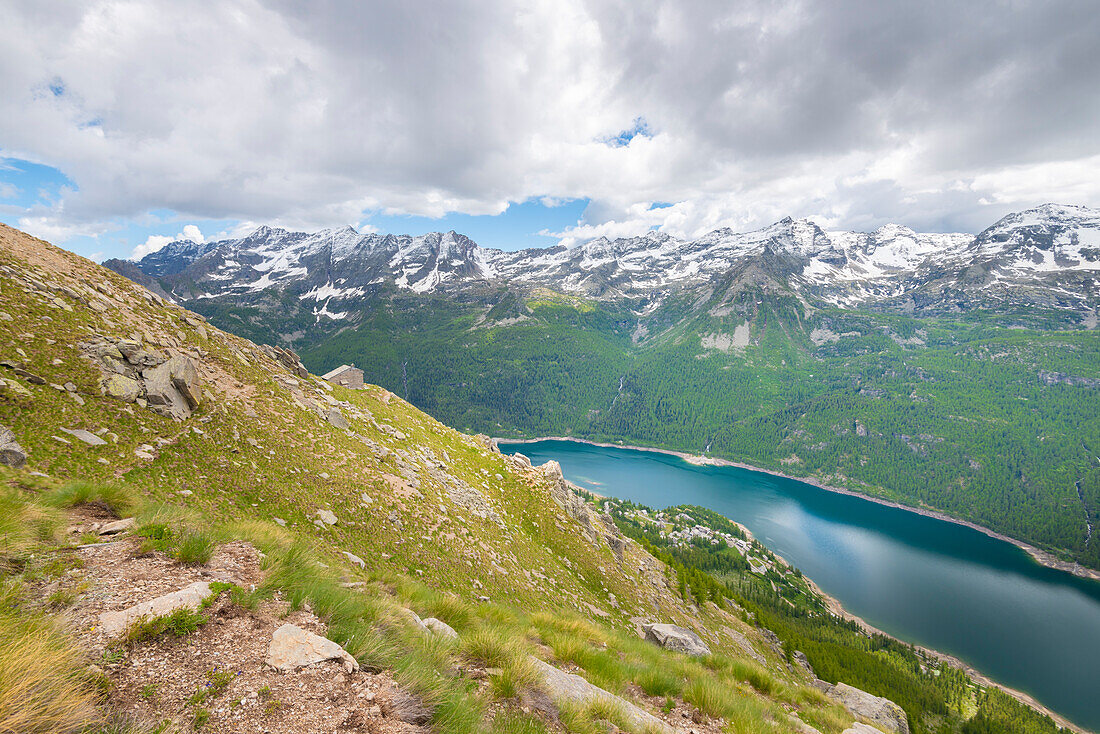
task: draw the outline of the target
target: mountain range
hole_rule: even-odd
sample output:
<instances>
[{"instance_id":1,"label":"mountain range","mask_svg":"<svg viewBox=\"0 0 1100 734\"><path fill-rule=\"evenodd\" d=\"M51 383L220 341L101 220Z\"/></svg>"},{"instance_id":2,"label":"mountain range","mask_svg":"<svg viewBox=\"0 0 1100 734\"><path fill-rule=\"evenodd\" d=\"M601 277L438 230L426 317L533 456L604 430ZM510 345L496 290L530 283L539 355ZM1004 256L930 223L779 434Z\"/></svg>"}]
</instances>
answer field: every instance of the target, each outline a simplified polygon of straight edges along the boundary
<instances>
[{"instance_id":1,"label":"mountain range","mask_svg":"<svg viewBox=\"0 0 1100 734\"><path fill-rule=\"evenodd\" d=\"M296 351L307 368L319 374L349 362L364 370L366 377L457 428L504 437L566 436L705 454L950 514L1040 546L1066 562L1100 568L1100 547L1091 538L1100 521L1100 328L1100 210L1046 204L1004 217L979 234L921 234L894 224L866 233L827 231L810 221L786 219L742 235L723 228L688 242L655 231L636 237L514 252L486 249L454 231L415 236L361 234L350 228L307 233L262 227L244 238L207 243L175 242L137 262L113 261L105 264L246 339Z\"/></svg>"},{"instance_id":2,"label":"mountain range","mask_svg":"<svg viewBox=\"0 0 1100 734\"><path fill-rule=\"evenodd\" d=\"M718 283L763 284L811 303L844 308L867 308L914 314L941 314L977 308L1004 310L1035 308L1070 309L1085 316L1096 309L1100 268L1100 211L1084 207L1049 204L1006 216L976 236L959 233L918 233L902 225L888 224L872 232L826 231L810 220L788 218L747 234L719 228L695 240L680 240L660 232L611 240L601 237L576 246L506 251L484 248L455 231L422 235L362 234L350 227L308 233L261 226L246 237L203 243L175 241L136 262L110 260L104 264L183 303L221 298L249 304L272 289L294 295L319 320L356 320L355 302L398 290L418 294L473 294L505 287L523 289L542 287L581 297L620 303L639 317L654 311L673 293L704 292Z\"/></svg>"}]
</instances>

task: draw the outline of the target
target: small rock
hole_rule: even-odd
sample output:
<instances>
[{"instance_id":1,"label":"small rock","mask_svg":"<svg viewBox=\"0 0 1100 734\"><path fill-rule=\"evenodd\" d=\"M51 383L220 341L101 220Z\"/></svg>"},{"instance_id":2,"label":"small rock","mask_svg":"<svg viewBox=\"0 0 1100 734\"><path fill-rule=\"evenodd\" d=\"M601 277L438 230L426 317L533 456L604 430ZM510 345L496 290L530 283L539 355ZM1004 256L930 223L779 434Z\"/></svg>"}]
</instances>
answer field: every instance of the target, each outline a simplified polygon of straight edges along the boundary
<instances>
[{"instance_id":1,"label":"small rock","mask_svg":"<svg viewBox=\"0 0 1100 734\"><path fill-rule=\"evenodd\" d=\"M287 523L284 519L277 517L273 517L274 522L282 527L286 527Z\"/></svg>"},{"instance_id":2,"label":"small rock","mask_svg":"<svg viewBox=\"0 0 1100 734\"><path fill-rule=\"evenodd\" d=\"M349 428L349 425L338 407L331 407L326 416L326 420L335 427L341 430L345 430Z\"/></svg>"},{"instance_id":3,"label":"small rock","mask_svg":"<svg viewBox=\"0 0 1100 734\"><path fill-rule=\"evenodd\" d=\"M102 536L118 534L131 529L135 523L135 518L131 517L104 524L98 531L98 534Z\"/></svg>"},{"instance_id":4,"label":"small rock","mask_svg":"<svg viewBox=\"0 0 1100 734\"><path fill-rule=\"evenodd\" d=\"M852 726L845 730L842 734L883 734L883 732L879 729L861 722L854 722Z\"/></svg>"},{"instance_id":5,"label":"small rock","mask_svg":"<svg viewBox=\"0 0 1100 734\"><path fill-rule=\"evenodd\" d=\"M104 389L107 395L126 402L133 402L138 399L141 389L137 380L120 374L114 374L105 380L104 385Z\"/></svg>"},{"instance_id":6,"label":"small rock","mask_svg":"<svg viewBox=\"0 0 1100 734\"><path fill-rule=\"evenodd\" d=\"M0 426L0 464L2 464L16 469L20 468L26 463L27 455L25 451L18 443L13 432L4 426Z\"/></svg>"},{"instance_id":7,"label":"small rock","mask_svg":"<svg viewBox=\"0 0 1100 734\"><path fill-rule=\"evenodd\" d=\"M352 553L344 551L343 554L350 562L362 569L365 569L366 565L365 561L360 557Z\"/></svg>"},{"instance_id":8,"label":"small rock","mask_svg":"<svg viewBox=\"0 0 1100 734\"><path fill-rule=\"evenodd\" d=\"M396 611L407 618L410 623L416 628L422 632L428 632L429 630L423 621L413 610L406 607L397 607Z\"/></svg>"},{"instance_id":9,"label":"small rock","mask_svg":"<svg viewBox=\"0 0 1100 734\"><path fill-rule=\"evenodd\" d=\"M269 666L281 672L289 672L328 660L335 660L341 662L348 674L359 670L359 663L338 644L288 623L281 626L274 632L265 662Z\"/></svg>"},{"instance_id":10,"label":"small rock","mask_svg":"<svg viewBox=\"0 0 1100 734\"><path fill-rule=\"evenodd\" d=\"M672 734L674 730L664 722L633 704L589 682L580 676L563 671L531 655L529 659L542 679L546 691L552 698L582 706L597 704L612 707L619 710L620 714L629 724L633 730L642 730L664 734Z\"/></svg>"},{"instance_id":11,"label":"small rock","mask_svg":"<svg viewBox=\"0 0 1100 734\"><path fill-rule=\"evenodd\" d=\"M133 623L143 618L152 618L166 615L185 607L195 610L199 608L203 600L212 594L208 582L195 582L179 590L120 611L102 613L99 617L100 630L109 637L114 637L123 633Z\"/></svg>"},{"instance_id":12,"label":"small rock","mask_svg":"<svg viewBox=\"0 0 1100 734\"><path fill-rule=\"evenodd\" d=\"M44 378L29 372L23 369L15 369L14 372L17 376L21 377L30 384L39 385L44 385L48 383Z\"/></svg>"},{"instance_id":13,"label":"small rock","mask_svg":"<svg viewBox=\"0 0 1100 734\"><path fill-rule=\"evenodd\" d=\"M339 519L329 510L325 509L321 509L316 512L316 514L319 520L328 525L336 525Z\"/></svg>"},{"instance_id":14,"label":"small rock","mask_svg":"<svg viewBox=\"0 0 1100 734\"><path fill-rule=\"evenodd\" d=\"M698 635L691 631L675 625L667 624L648 624L644 626L646 639L664 648L684 653L693 656L704 656L709 655L711 651Z\"/></svg>"},{"instance_id":15,"label":"small rock","mask_svg":"<svg viewBox=\"0 0 1100 734\"><path fill-rule=\"evenodd\" d=\"M28 397L32 395L31 391L30 391L18 382L10 379L0 379L0 392L10 392L21 396Z\"/></svg>"},{"instance_id":16,"label":"small rock","mask_svg":"<svg viewBox=\"0 0 1100 734\"><path fill-rule=\"evenodd\" d=\"M435 635L452 639L457 639L458 635L456 631L444 622L434 617L430 617L422 620L423 625Z\"/></svg>"},{"instance_id":17,"label":"small rock","mask_svg":"<svg viewBox=\"0 0 1100 734\"><path fill-rule=\"evenodd\" d=\"M107 441L94 434L82 429L71 429L61 428L60 430L74 437L91 446L97 446L106 445Z\"/></svg>"}]
</instances>

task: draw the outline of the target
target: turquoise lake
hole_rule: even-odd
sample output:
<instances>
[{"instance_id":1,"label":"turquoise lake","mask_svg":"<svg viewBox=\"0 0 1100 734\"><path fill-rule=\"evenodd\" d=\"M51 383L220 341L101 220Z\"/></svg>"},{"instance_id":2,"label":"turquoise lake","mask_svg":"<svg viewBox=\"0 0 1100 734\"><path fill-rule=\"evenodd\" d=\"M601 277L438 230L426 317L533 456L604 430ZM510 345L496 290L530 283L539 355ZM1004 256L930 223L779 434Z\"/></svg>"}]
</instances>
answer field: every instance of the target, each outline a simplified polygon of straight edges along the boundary
<instances>
[{"instance_id":1,"label":"turquoise lake","mask_svg":"<svg viewBox=\"0 0 1100 734\"><path fill-rule=\"evenodd\" d=\"M679 503L708 507L747 526L761 542L802 570L853 613L896 637L956 656L1001 683L1026 692L1082 727L1100 731L1100 583L1037 565L1023 550L969 528L759 472L731 467L696 466L670 455L628 449L597 447L563 440L524 444L501 444L502 452L526 454L537 465L553 458L561 463L565 476L576 484L606 496L633 500L659 509Z\"/></svg>"}]
</instances>

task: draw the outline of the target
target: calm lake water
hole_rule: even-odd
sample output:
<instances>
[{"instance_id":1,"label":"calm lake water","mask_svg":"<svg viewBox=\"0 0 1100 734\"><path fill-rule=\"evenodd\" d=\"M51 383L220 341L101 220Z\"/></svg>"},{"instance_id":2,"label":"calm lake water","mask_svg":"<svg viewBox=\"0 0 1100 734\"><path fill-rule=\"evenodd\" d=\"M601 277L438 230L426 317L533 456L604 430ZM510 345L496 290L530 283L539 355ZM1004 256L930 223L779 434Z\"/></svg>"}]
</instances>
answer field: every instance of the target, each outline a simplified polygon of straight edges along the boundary
<instances>
[{"instance_id":1,"label":"calm lake water","mask_svg":"<svg viewBox=\"0 0 1100 734\"><path fill-rule=\"evenodd\" d=\"M551 459L559 461L568 480L604 495L628 499L657 508L686 503L707 507L747 526L761 542L799 568L854 613L896 637L954 655L1005 685L1024 691L1081 726L1100 732L1100 584L1037 565L1024 551L969 528L828 491L800 482L733 467L698 467L669 455L626 449L597 447L563 441L544 441L539 443L500 445L506 453L522 452L537 465Z\"/></svg>"}]
</instances>

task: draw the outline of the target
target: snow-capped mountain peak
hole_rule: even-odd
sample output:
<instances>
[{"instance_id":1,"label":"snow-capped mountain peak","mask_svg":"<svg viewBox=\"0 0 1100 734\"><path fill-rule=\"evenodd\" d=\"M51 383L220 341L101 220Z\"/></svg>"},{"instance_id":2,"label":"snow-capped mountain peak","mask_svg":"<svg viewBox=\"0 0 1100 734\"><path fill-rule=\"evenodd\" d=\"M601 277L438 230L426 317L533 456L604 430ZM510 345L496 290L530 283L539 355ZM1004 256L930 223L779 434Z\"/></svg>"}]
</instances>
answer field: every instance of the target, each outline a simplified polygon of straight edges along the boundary
<instances>
[{"instance_id":1,"label":"snow-capped mountain peak","mask_svg":"<svg viewBox=\"0 0 1100 734\"><path fill-rule=\"evenodd\" d=\"M172 243L139 261L136 267L181 298L246 298L272 288L288 290L306 301L318 301L317 314L351 314L345 302L393 288L419 294L492 286L540 286L605 299L623 298L648 300L671 289L704 287L709 281L745 271L753 261L807 297L843 305L905 303L961 303L973 298L1011 302L1026 281L1032 304L1040 287L1043 302L1076 308L1096 307L1096 277L1100 271L1100 211L1083 207L1048 204L1006 216L977 236L959 233L920 233L900 224L886 224L871 232L826 231L811 220L787 218L745 234L721 227L693 240L680 240L658 231L614 239L600 237L574 245L511 252L485 249L455 230L418 235L362 234L351 226L306 233L262 226L243 238L203 244L186 241Z\"/></svg>"}]
</instances>

